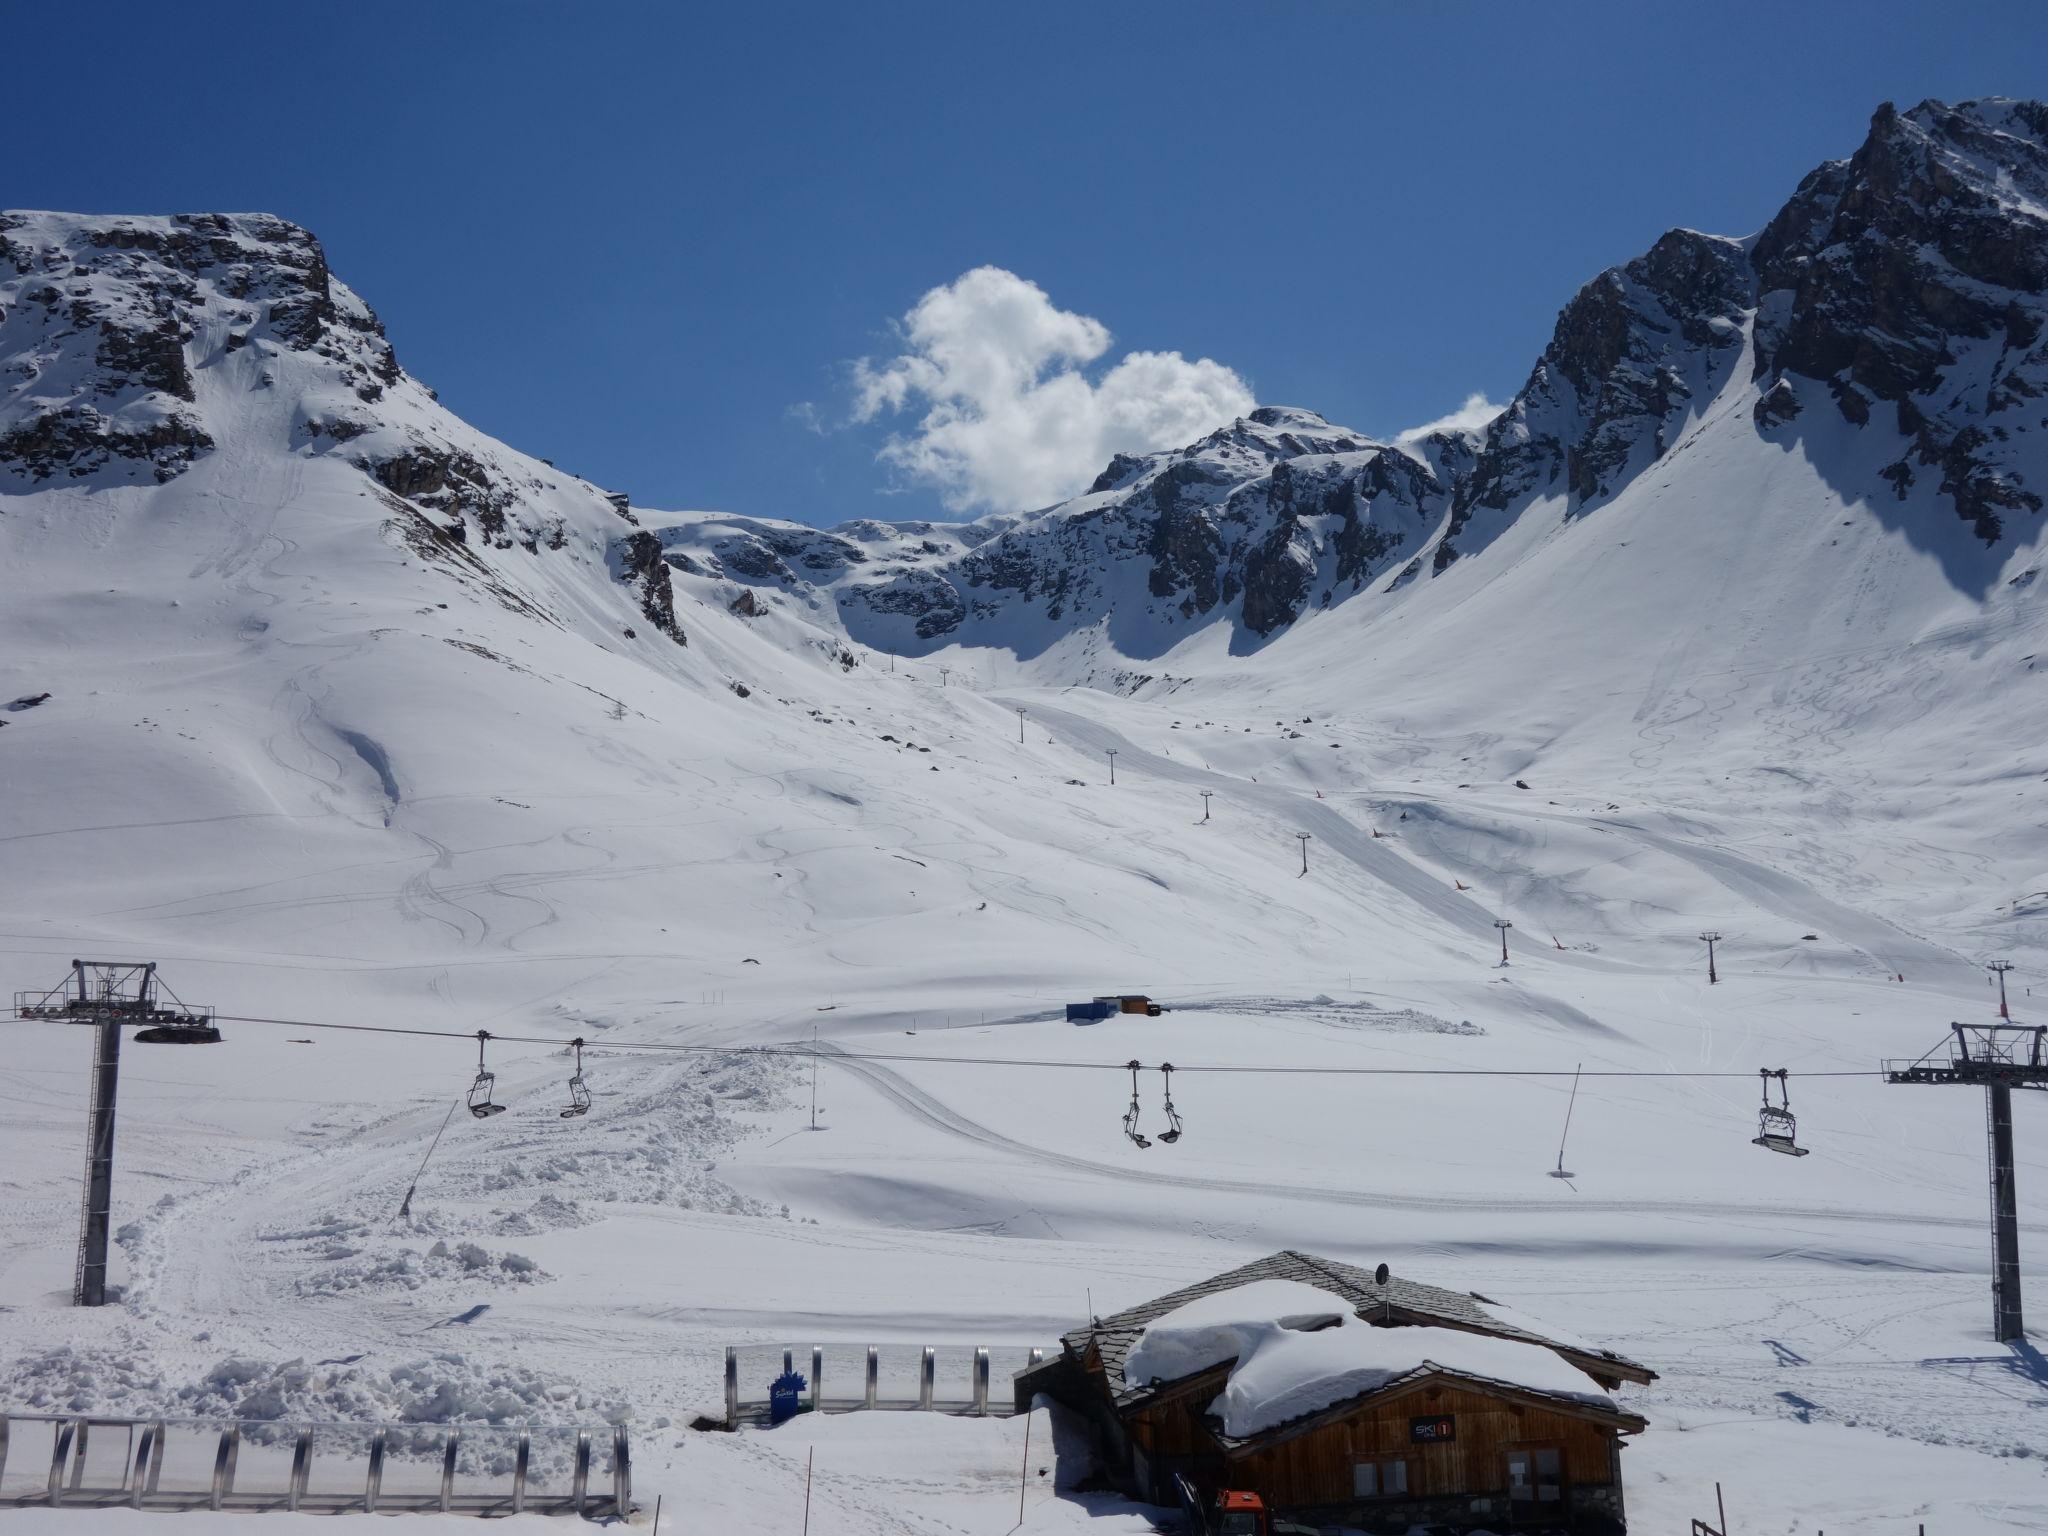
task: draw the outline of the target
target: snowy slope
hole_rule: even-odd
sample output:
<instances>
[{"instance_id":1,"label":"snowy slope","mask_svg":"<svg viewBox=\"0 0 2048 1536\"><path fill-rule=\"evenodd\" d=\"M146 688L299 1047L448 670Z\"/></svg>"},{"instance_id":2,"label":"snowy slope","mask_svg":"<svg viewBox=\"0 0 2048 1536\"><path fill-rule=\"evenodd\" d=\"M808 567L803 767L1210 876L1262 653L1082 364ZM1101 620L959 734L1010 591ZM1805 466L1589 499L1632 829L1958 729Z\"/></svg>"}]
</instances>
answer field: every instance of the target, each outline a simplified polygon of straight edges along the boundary
<instances>
[{"instance_id":1,"label":"snowy slope","mask_svg":"<svg viewBox=\"0 0 2048 1536\"><path fill-rule=\"evenodd\" d=\"M475 1062L475 1043L237 1024L218 1050L135 1054L122 1081L119 1308L68 1310L85 1045L49 1026L11 1025L0 1148L0 1397L45 1405L569 1421L623 1411L641 1432L643 1486L734 1530L787 1527L811 1444L838 1530L1009 1528L1021 1427L839 1420L735 1437L687 1434L729 1341L1027 1343L1280 1246L1300 1246L1501 1298L1660 1371L1620 1402L1651 1420L1626 1473L1643 1529L1705 1514L1716 1477L1785 1529L2004 1531L2044 1522L2038 1368L1988 1341L1981 1116L1973 1098L1845 1078L1986 1010L1983 957L2041 962L2048 875L2039 811L2038 515L2002 502L1995 538L1946 482L2037 488L2035 441L1944 372L1913 425L1866 353L1825 379L1822 310L1853 326L1862 252L1822 238L1906 202L1929 164L1966 234L1994 192L2007 250L2036 250L2029 108L1882 115L1858 160L1816 174L1778 237L1677 242L1697 274L1783 246L1788 284L1690 307L1657 270L1623 277L1598 386L1532 388L1480 439L1388 445L1276 408L1179 452L1117 465L1076 505L971 524L838 528L633 509L467 428L408 376L307 235L277 221L8 215L0 225L0 850L0 950L10 989L53 983L74 954L154 957L178 991L238 1015L590 1040L591 1117L561 1122L567 1059L550 1045L493 1044L506 1116L451 1126L404 1225L397 1204ZM1141 1152L1120 1135L1129 1059L1172 1061L1187 1139ZM1753 1149L1756 1067L1788 1065L1808 1159ZM2011 330L1943 350L2022 401L2037 362ZM817 1031L819 1131L802 1060L628 1053L617 1046L808 1042ZM1059 1004L1107 990L1149 990L1176 1011L1072 1029ZM1921 436L1998 415L2009 435L1935 449L1978 467L1920 467ZM2032 1258L2048 1165L2029 1115L2019 1181ZM1523 1069L1565 1077L1348 1077L1342 1066ZM1026 1530L1082 1527L1048 1481L1032 1488ZM1729 1075L1587 1078L1554 1180L1570 1070ZM1724 930L1722 985L1707 987L1694 934ZM1516 963L1492 966L1503 911ZM1105 1506L1086 1528L1143 1527Z\"/></svg>"}]
</instances>

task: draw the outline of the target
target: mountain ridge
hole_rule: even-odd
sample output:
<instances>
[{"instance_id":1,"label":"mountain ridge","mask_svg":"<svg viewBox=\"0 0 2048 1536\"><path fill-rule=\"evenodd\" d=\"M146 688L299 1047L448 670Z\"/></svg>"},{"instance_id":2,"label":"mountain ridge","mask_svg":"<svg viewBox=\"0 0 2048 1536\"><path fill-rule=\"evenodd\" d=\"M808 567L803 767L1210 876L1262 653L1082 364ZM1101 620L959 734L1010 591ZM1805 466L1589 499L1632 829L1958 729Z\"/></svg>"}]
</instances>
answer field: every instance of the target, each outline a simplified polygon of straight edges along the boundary
<instances>
[{"instance_id":1,"label":"mountain ridge","mask_svg":"<svg viewBox=\"0 0 2048 1536\"><path fill-rule=\"evenodd\" d=\"M696 571L828 599L849 636L879 648L914 652L942 644L1007 644L1014 629L1041 643L1046 625L1104 622L1126 650L1163 655L1201 621L1234 623L1240 649L1254 649L1310 612L1384 585L1387 592L1482 552L1510 524L1553 502L1565 522L1595 511L1658 463L1716 401L1739 394L1758 437L1797 453L1820 441L1801 414L1821 402L1885 453L1876 476L1835 462L1822 466L1848 498L1904 503L1922 478L1990 551L2037 538L2048 442L2048 349L2040 345L2048 307L2048 107L1997 100L1877 111L1861 148L1812 172L1760 232L1742 239L1674 228L1638 257L1595 276L1567 302L1526 383L1484 428L1388 445L1287 407L1264 407L1181 450L1115 457L1084 494L1052 508L955 525L916 523L916 549L862 534L887 525L861 519L826 531L843 546L808 575L759 554L762 543L802 543L772 519L670 519L661 540ZM1899 514L1893 522L1922 546L1938 550L1945 537L1925 516Z\"/></svg>"}]
</instances>

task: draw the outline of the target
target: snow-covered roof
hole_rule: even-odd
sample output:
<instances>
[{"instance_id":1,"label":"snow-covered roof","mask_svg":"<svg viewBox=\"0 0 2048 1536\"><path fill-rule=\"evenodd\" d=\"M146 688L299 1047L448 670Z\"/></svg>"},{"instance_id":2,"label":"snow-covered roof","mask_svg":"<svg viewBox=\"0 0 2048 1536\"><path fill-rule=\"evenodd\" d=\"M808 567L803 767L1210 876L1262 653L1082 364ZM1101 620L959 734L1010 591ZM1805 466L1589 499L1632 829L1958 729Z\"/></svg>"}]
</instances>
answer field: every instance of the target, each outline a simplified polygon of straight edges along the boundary
<instances>
[{"instance_id":1,"label":"snow-covered roof","mask_svg":"<svg viewBox=\"0 0 2048 1536\"><path fill-rule=\"evenodd\" d=\"M1656 1380L1655 1372L1617 1353L1560 1333L1473 1293L1453 1291L1391 1275L1383 1285L1372 1272L1347 1263L1292 1250L1284 1250L1104 1318L1064 1336L1063 1342L1070 1355L1084 1356L1092 1344L1098 1351L1112 1396L1120 1407L1134 1406L1152 1393L1148 1380L1126 1379L1127 1358L1148 1324L1200 1297L1228 1292L1260 1281L1292 1281L1342 1299L1360 1316L1370 1320L1438 1326L1544 1346L1601 1378L1642 1382Z\"/></svg>"},{"instance_id":2,"label":"snow-covered roof","mask_svg":"<svg viewBox=\"0 0 2048 1536\"><path fill-rule=\"evenodd\" d=\"M1148 1323L1122 1366L1125 1380L1141 1385L1181 1379L1233 1361L1223 1392L1208 1406L1226 1441L1242 1441L1314 1413L1433 1372L1445 1373L1612 1411L1616 1404L1581 1370L1544 1345L1433 1326L1375 1326L1360 1318L1345 1297L1299 1281L1268 1279L1197 1297Z\"/></svg>"}]
</instances>

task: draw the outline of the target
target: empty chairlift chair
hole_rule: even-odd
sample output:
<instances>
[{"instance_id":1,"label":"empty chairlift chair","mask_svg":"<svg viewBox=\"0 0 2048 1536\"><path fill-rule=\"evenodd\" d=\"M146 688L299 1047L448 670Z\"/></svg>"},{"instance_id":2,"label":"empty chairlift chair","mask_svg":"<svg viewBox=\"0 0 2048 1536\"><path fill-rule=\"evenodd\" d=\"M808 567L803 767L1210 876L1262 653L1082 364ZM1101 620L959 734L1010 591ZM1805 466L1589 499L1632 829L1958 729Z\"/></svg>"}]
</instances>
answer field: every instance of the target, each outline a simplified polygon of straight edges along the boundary
<instances>
[{"instance_id":1,"label":"empty chairlift chair","mask_svg":"<svg viewBox=\"0 0 2048 1536\"><path fill-rule=\"evenodd\" d=\"M1809 1149L1798 1146L1796 1140L1796 1120L1789 1108L1789 1097L1786 1081L1788 1074L1786 1069L1761 1069L1763 1099L1759 1121L1759 1133L1753 1140L1753 1144L1783 1154L1802 1157L1808 1154ZM1773 1105L1769 1088L1774 1077L1778 1082L1779 1102Z\"/></svg>"},{"instance_id":2,"label":"empty chairlift chair","mask_svg":"<svg viewBox=\"0 0 2048 1536\"><path fill-rule=\"evenodd\" d=\"M1131 1097L1129 1106L1123 1118L1124 1134L1140 1149L1149 1148L1153 1143L1139 1131L1140 1107L1138 1077L1142 1064L1134 1058L1126 1065L1131 1074Z\"/></svg>"},{"instance_id":3,"label":"empty chairlift chair","mask_svg":"<svg viewBox=\"0 0 2048 1536\"><path fill-rule=\"evenodd\" d=\"M1163 1063L1160 1068L1164 1085L1163 1111L1169 1123L1169 1128L1157 1137L1160 1142L1170 1145L1178 1142L1183 1133L1183 1124L1171 1097L1171 1074L1175 1070L1170 1063Z\"/></svg>"},{"instance_id":4,"label":"empty chairlift chair","mask_svg":"<svg viewBox=\"0 0 2048 1536\"><path fill-rule=\"evenodd\" d=\"M485 1045L491 1035L480 1029L477 1033L479 1045L478 1073L467 1095L467 1103L470 1113L479 1120L503 1113L506 1107L493 1101L495 1077L485 1066Z\"/></svg>"},{"instance_id":5,"label":"empty chairlift chair","mask_svg":"<svg viewBox=\"0 0 2048 1536\"><path fill-rule=\"evenodd\" d=\"M592 1099L582 1074L581 1053L584 1042L580 1037L572 1042L575 1053L575 1068L568 1084L570 1105L560 1111L560 1117L566 1119L581 1117L586 1114L591 1106Z\"/></svg>"}]
</instances>

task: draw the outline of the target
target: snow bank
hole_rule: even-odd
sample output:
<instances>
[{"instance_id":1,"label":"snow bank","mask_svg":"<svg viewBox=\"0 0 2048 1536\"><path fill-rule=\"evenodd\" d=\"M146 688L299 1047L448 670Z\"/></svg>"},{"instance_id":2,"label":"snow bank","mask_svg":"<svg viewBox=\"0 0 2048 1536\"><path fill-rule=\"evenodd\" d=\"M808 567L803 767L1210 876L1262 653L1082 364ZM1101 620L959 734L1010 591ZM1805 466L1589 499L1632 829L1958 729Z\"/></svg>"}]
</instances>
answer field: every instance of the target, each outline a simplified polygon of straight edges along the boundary
<instances>
[{"instance_id":1,"label":"snow bank","mask_svg":"<svg viewBox=\"0 0 2048 1536\"><path fill-rule=\"evenodd\" d=\"M1362 1321L1342 1297L1298 1281L1261 1281L1197 1299L1151 1322L1125 1361L1126 1382L1172 1381L1235 1359L1226 1387L1208 1411L1221 1417L1225 1434L1236 1439L1253 1435L1384 1386L1430 1367L1607 1407L1614 1404L1585 1374L1546 1347L1436 1327L1378 1327Z\"/></svg>"},{"instance_id":2,"label":"snow bank","mask_svg":"<svg viewBox=\"0 0 2048 1536\"><path fill-rule=\"evenodd\" d=\"M130 1348L82 1348L66 1345L20 1360L0 1378L0 1398L39 1412L97 1413L254 1421L515 1424L586 1424L595 1419L616 1422L632 1417L630 1405L614 1397L589 1393L560 1378L514 1366L485 1363L455 1351L438 1351L392 1364L358 1361L265 1360L240 1356L222 1358L188 1384L172 1387L160 1372L135 1365Z\"/></svg>"}]
</instances>

